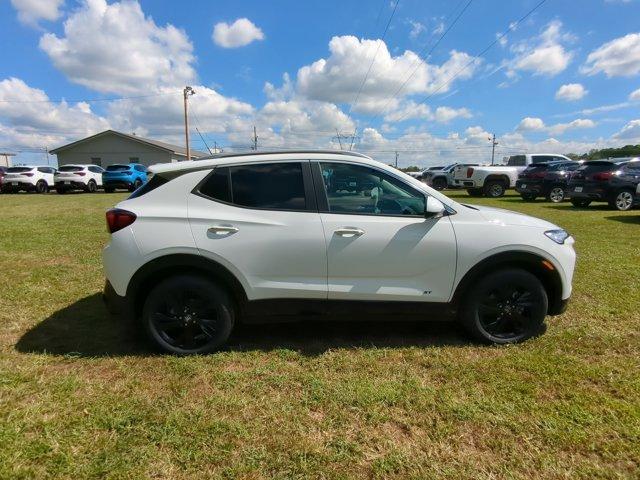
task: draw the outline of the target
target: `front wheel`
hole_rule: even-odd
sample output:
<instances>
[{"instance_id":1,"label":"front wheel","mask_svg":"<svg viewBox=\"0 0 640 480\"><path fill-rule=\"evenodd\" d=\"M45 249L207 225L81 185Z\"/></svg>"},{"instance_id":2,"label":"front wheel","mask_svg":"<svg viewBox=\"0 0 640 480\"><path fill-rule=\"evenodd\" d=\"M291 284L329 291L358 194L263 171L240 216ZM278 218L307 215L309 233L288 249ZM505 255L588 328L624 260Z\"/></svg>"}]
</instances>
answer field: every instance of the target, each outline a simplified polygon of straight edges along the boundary
<instances>
[{"instance_id":1,"label":"front wheel","mask_svg":"<svg viewBox=\"0 0 640 480\"><path fill-rule=\"evenodd\" d=\"M489 274L475 283L464 299L464 305L460 313L460 320L471 335L484 343L505 344L522 342L540 333L548 308L548 298L544 287L538 278L525 270L517 269L506 269Z\"/></svg>"},{"instance_id":2,"label":"front wheel","mask_svg":"<svg viewBox=\"0 0 640 480\"><path fill-rule=\"evenodd\" d=\"M547 196L548 200L554 203L561 203L564 199L566 195L565 192L564 188L560 186L555 186L553 187L552 187Z\"/></svg>"},{"instance_id":3,"label":"front wheel","mask_svg":"<svg viewBox=\"0 0 640 480\"><path fill-rule=\"evenodd\" d=\"M158 347L166 352L181 355L210 353L221 347L227 340L233 328L234 322L234 306L226 292L213 282L203 277L182 275L169 278L160 283L151 291L144 304L142 320L149 339Z\"/></svg>"},{"instance_id":4,"label":"front wheel","mask_svg":"<svg viewBox=\"0 0 640 480\"><path fill-rule=\"evenodd\" d=\"M486 184L484 188L484 192L485 196L492 198L497 198L502 197L505 193L506 189L503 183L498 181L493 181Z\"/></svg>"},{"instance_id":5,"label":"front wheel","mask_svg":"<svg viewBox=\"0 0 640 480\"><path fill-rule=\"evenodd\" d=\"M583 199L572 199L571 202L574 207L579 208L584 208L588 207L591 203L591 200Z\"/></svg>"},{"instance_id":6,"label":"front wheel","mask_svg":"<svg viewBox=\"0 0 640 480\"><path fill-rule=\"evenodd\" d=\"M619 211L626 211L630 210L633 206L634 202L634 194L630 191L624 190L617 193L609 202L609 206Z\"/></svg>"},{"instance_id":7,"label":"front wheel","mask_svg":"<svg viewBox=\"0 0 640 480\"><path fill-rule=\"evenodd\" d=\"M447 183L446 179L441 178L437 178L433 180L432 185L434 189L439 191L443 190L447 187Z\"/></svg>"}]
</instances>

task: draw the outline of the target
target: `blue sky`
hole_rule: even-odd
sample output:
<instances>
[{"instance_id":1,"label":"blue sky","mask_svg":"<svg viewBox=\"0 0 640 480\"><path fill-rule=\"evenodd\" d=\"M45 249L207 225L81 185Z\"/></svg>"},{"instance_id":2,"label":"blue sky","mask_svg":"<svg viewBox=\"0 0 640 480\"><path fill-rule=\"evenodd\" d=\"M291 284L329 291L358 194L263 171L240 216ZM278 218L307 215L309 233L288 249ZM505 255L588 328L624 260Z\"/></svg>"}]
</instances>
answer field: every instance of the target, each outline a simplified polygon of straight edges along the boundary
<instances>
[{"instance_id":1,"label":"blue sky","mask_svg":"<svg viewBox=\"0 0 640 480\"><path fill-rule=\"evenodd\" d=\"M11 48L3 49L0 65L0 149L18 152L18 161L44 162L43 150L110 128L179 143L183 142L181 89L189 83L197 92L190 100L193 148L205 149L196 126L210 145L215 142L227 149L247 148L255 124L261 148L338 147L335 130L343 134L356 133L355 148L387 162L399 151L400 164L431 164L462 159L487 159L490 151L489 133L498 135L498 156L527 151L582 152L598 147L640 143L640 0L547 0L517 26L515 22L536 7L541 0L462 0L440 1L396 0L301 2L288 1L182 2L141 1L5 0L0 3L0 27ZM475 57L496 40L485 55Z\"/></svg>"}]
</instances>

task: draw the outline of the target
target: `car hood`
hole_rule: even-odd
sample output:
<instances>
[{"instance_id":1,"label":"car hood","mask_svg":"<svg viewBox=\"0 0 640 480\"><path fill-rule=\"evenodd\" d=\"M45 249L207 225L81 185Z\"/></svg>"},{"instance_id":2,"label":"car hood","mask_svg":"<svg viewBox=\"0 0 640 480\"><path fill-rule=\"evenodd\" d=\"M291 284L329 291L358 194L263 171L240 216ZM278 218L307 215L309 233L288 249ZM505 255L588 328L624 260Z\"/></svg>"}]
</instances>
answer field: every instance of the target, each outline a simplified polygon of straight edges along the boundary
<instances>
[{"instance_id":1,"label":"car hood","mask_svg":"<svg viewBox=\"0 0 640 480\"><path fill-rule=\"evenodd\" d=\"M481 216L491 223L495 223L499 225L506 225L525 226L541 228L546 230L553 229L558 229L559 227L547 221L534 217L508 210L497 208L474 205L472 207L478 210Z\"/></svg>"}]
</instances>

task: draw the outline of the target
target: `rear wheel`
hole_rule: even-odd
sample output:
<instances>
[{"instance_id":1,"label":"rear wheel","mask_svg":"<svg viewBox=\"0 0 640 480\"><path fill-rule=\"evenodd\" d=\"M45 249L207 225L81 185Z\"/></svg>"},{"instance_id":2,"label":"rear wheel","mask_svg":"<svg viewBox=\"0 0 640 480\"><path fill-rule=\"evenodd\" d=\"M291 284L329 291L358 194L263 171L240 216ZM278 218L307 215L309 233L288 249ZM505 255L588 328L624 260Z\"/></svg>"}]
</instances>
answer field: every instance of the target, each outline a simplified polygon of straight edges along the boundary
<instances>
[{"instance_id":1,"label":"rear wheel","mask_svg":"<svg viewBox=\"0 0 640 480\"><path fill-rule=\"evenodd\" d=\"M571 199L571 202L574 207L581 208L585 208L589 206L591 202L591 200L583 199Z\"/></svg>"},{"instance_id":2,"label":"rear wheel","mask_svg":"<svg viewBox=\"0 0 640 480\"><path fill-rule=\"evenodd\" d=\"M619 192L612 197L609 202L609 206L619 211L626 211L630 210L633 206L634 202L634 195L632 191L624 190Z\"/></svg>"},{"instance_id":3,"label":"rear wheel","mask_svg":"<svg viewBox=\"0 0 640 480\"><path fill-rule=\"evenodd\" d=\"M500 344L516 343L529 339L542 331L543 322L548 310L548 298L544 287L538 278L525 270L517 269L506 269L489 274L476 283L467 294L461 313L460 320L471 335L482 342Z\"/></svg>"},{"instance_id":4,"label":"rear wheel","mask_svg":"<svg viewBox=\"0 0 640 480\"><path fill-rule=\"evenodd\" d=\"M47 193L48 189L48 184L43 180L39 180L36 184L35 189L36 193L42 194Z\"/></svg>"},{"instance_id":5,"label":"rear wheel","mask_svg":"<svg viewBox=\"0 0 640 480\"><path fill-rule=\"evenodd\" d=\"M433 180L432 185L434 189L439 190L437 191L443 190L447 187L447 183L446 179L441 178L437 178Z\"/></svg>"},{"instance_id":6,"label":"rear wheel","mask_svg":"<svg viewBox=\"0 0 640 480\"><path fill-rule=\"evenodd\" d=\"M205 278L185 275L172 277L162 282L151 291L144 304L142 321L149 338L157 347L167 352L182 355L209 353L218 349L227 341L234 324L234 310L232 302L226 292L213 282Z\"/></svg>"},{"instance_id":7,"label":"rear wheel","mask_svg":"<svg viewBox=\"0 0 640 480\"><path fill-rule=\"evenodd\" d=\"M473 197L481 197L483 194L483 190L479 188L470 188L466 190L468 194Z\"/></svg>"},{"instance_id":8,"label":"rear wheel","mask_svg":"<svg viewBox=\"0 0 640 480\"><path fill-rule=\"evenodd\" d=\"M143 183L140 179L136 179L129 189L132 192L138 189Z\"/></svg>"},{"instance_id":9,"label":"rear wheel","mask_svg":"<svg viewBox=\"0 0 640 480\"><path fill-rule=\"evenodd\" d=\"M90 180L87 185L86 190L89 193L95 193L97 190L97 185L95 181L94 180Z\"/></svg>"},{"instance_id":10,"label":"rear wheel","mask_svg":"<svg viewBox=\"0 0 640 480\"><path fill-rule=\"evenodd\" d=\"M535 201L536 197L536 195L534 194L523 194L525 193L521 194L521 198L525 201L530 201L528 202Z\"/></svg>"},{"instance_id":11,"label":"rear wheel","mask_svg":"<svg viewBox=\"0 0 640 480\"><path fill-rule=\"evenodd\" d=\"M499 181L492 181L487 183L484 187L484 192L485 196L492 198L496 198L501 197L505 194L505 187L503 182Z\"/></svg>"},{"instance_id":12,"label":"rear wheel","mask_svg":"<svg viewBox=\"0 0 640 480\"><path fill-rule=\"evenodd\" d=\"M550 189L550 190L547 196L548 200L554 203L560 203L564 200L565 196L565 191L563 187L561 186L555 186Z\"/></svg>"}]
</instances>

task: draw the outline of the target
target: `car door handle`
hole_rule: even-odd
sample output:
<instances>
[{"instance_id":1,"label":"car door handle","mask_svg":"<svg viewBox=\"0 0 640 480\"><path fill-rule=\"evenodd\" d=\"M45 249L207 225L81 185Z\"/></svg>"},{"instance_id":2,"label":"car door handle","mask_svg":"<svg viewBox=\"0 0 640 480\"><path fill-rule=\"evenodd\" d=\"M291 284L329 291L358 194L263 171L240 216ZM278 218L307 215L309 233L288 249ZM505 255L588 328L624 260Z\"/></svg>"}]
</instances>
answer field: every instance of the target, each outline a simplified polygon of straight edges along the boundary
<instances>
[{"instance_id":1,"label":"car door handle","mask_svg":"<svg viewBox=\"0 0 640 480\"><path fill-rule=\"evenodd\" d=\"M357 237L362 235L365 233L362 229L354 227L342 227L333 232L337 235L347 238Z\"/></svg>"},{"instance_id":2,"label":"car door handle","mask_svg":"<svg viewBox=\"0 0 640 480\"><path fill-rule=\"evenodd\" d=\"M208 229L208 233L211 233L217 235L229 235L238 232L239 230L238 228L231 225L215 225L209 228Z\"/></svg>"}]
</instances>

